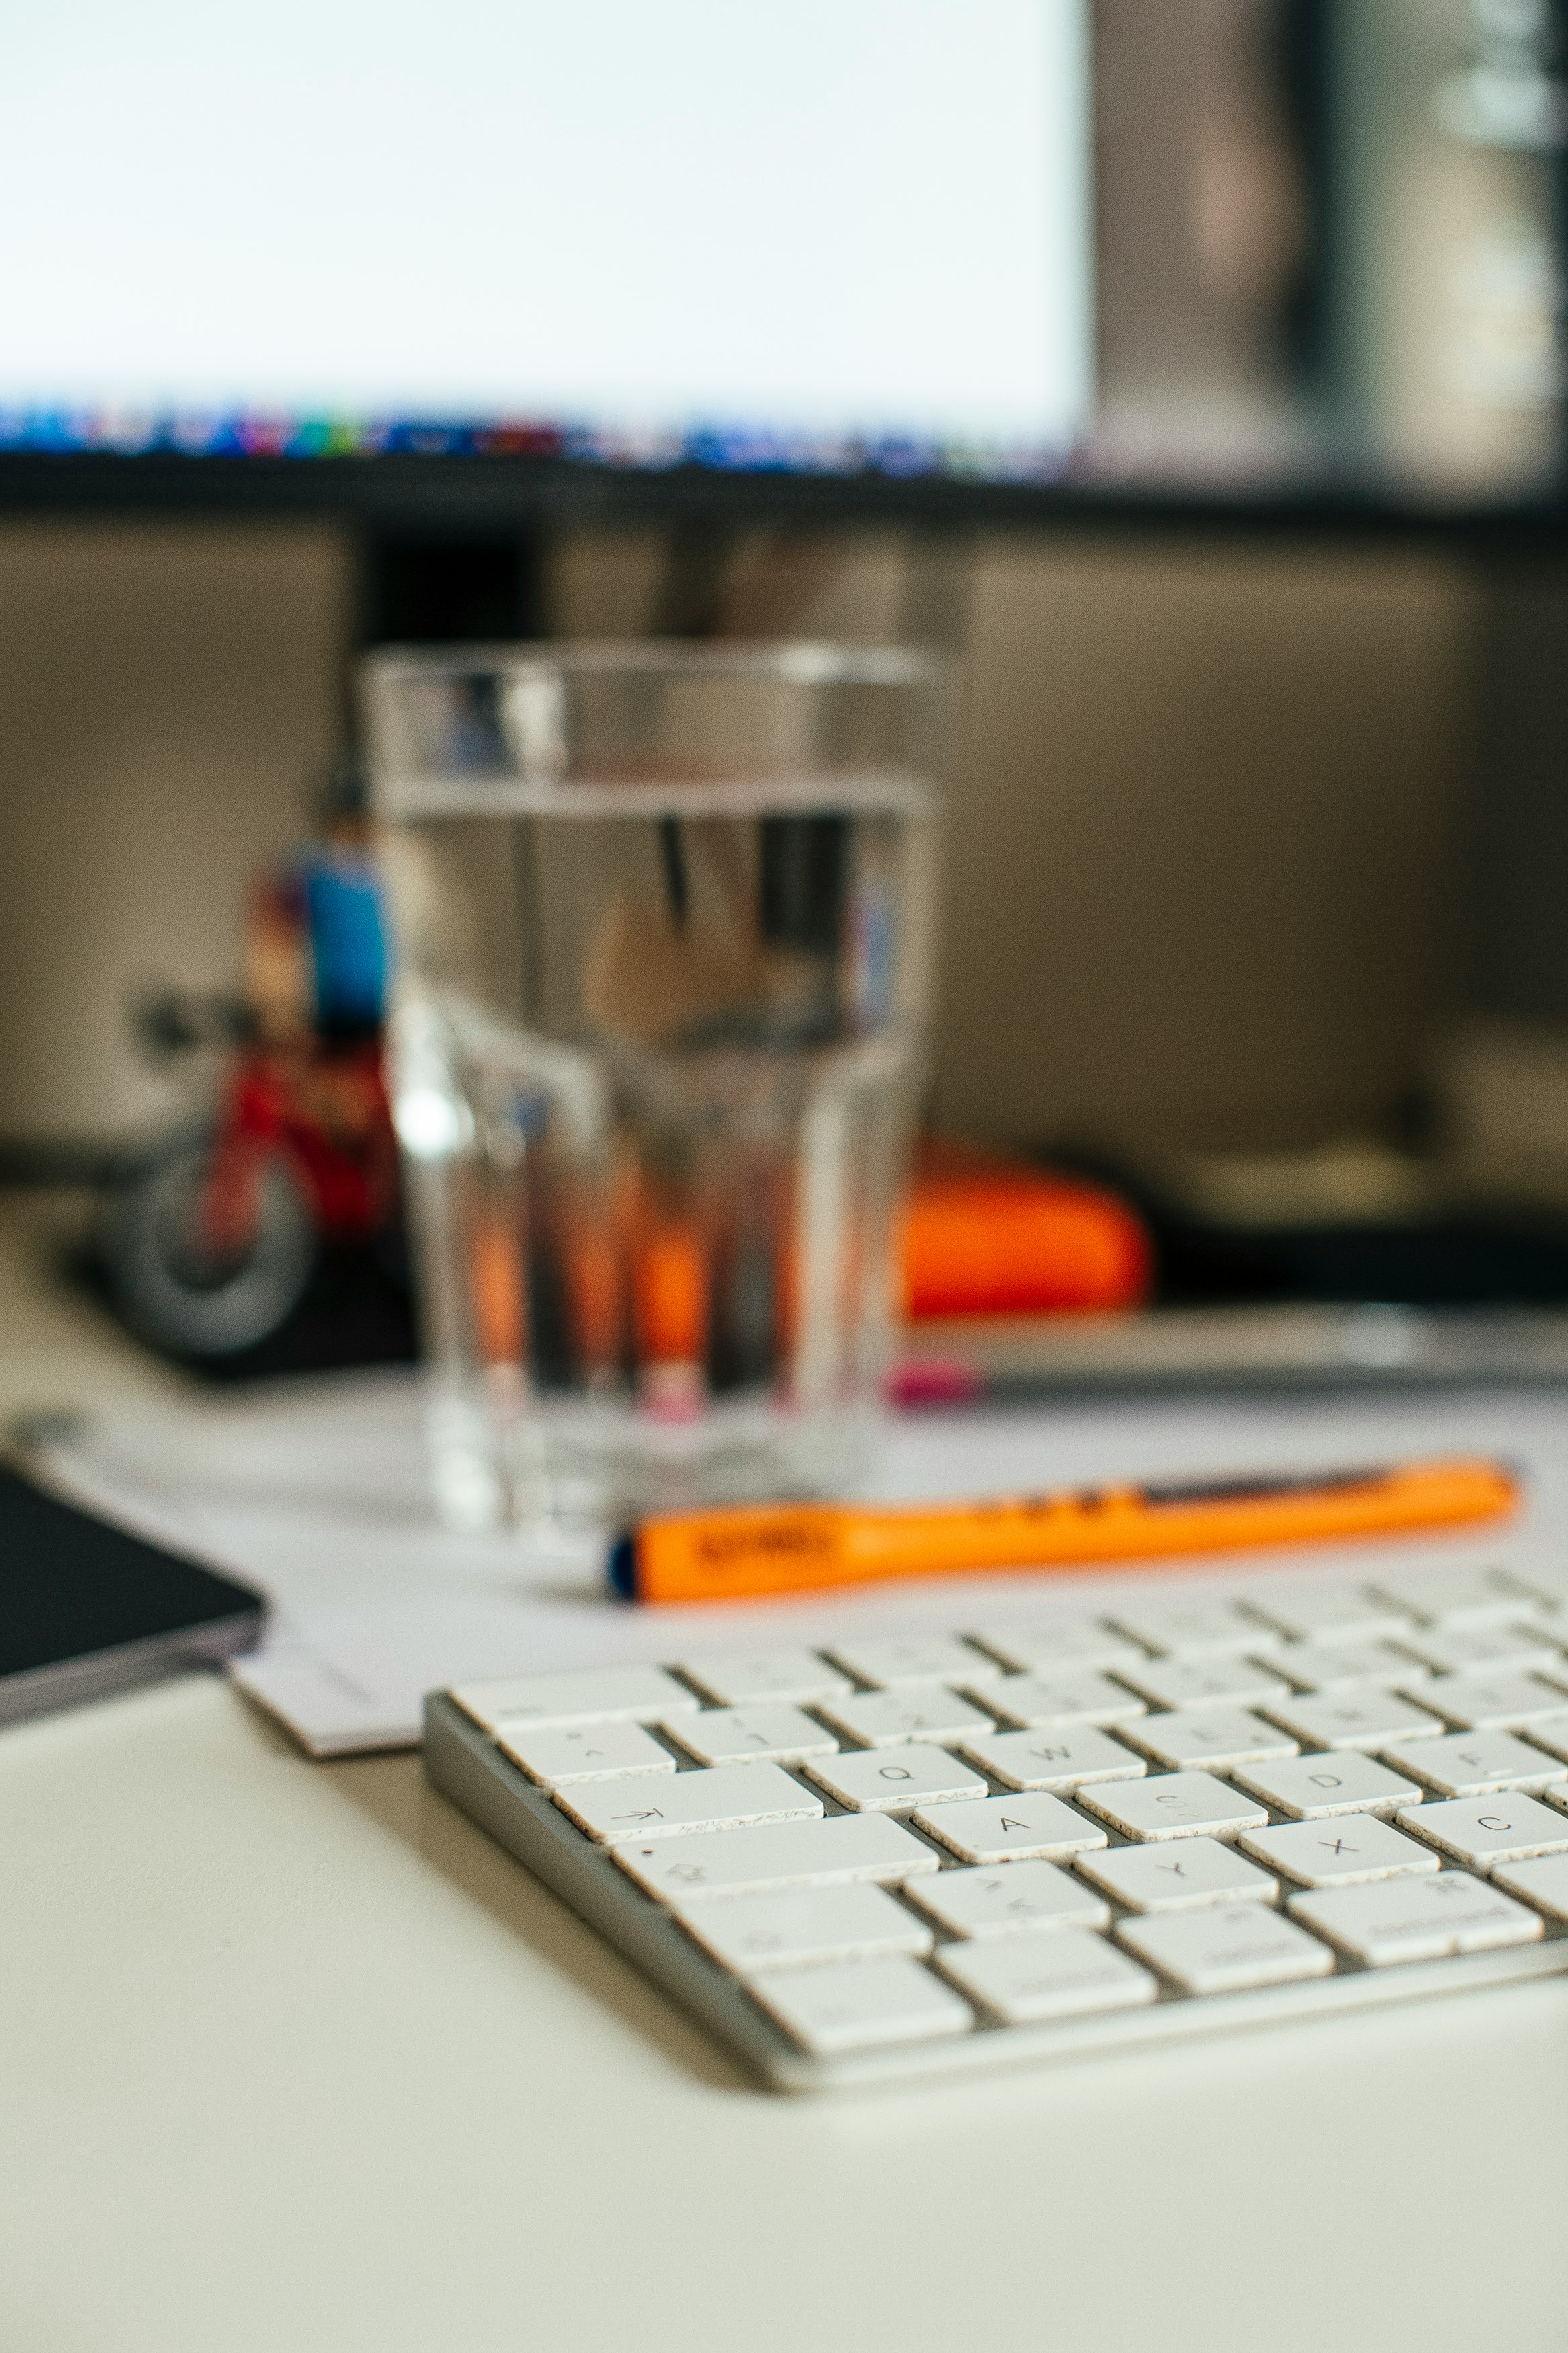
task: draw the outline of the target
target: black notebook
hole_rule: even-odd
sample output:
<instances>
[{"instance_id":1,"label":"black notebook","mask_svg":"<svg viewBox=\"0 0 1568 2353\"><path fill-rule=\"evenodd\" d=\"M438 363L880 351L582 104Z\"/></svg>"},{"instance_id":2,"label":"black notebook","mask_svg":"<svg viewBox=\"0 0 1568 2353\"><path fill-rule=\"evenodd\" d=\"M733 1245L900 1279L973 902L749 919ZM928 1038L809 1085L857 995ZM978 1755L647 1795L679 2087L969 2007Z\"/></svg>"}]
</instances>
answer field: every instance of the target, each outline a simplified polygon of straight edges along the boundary
<instances>
[{"instance_id":1,"label":"black notebook","mask_svg":"<svg viewBox=\"0 0 1568 2353\"><path fill-rule=\"evenodd\" d=\"M48 1493L14 1472L0 1468L0 1722L81 1700L248 1649L259 1636L267 1608L263 1598L251 1588Z\"/></svg>"}]
</instances>

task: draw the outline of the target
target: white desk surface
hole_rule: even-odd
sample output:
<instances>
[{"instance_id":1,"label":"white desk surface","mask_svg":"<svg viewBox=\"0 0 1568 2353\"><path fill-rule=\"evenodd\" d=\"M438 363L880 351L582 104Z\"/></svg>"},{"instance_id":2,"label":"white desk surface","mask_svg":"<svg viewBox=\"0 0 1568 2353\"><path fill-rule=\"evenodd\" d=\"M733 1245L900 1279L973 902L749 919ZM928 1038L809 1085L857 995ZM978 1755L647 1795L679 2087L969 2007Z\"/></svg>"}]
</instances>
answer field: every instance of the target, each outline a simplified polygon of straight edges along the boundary
<instances>
[{"instance_id":1,"label":"white desk surface","mask_svg":"<svg viewBox=\"0 0 1568 2353\"><path fill-rule=\"evenodd\" d=\"M19 2353L394 2353L460 2344L667 2353L947 2353L972 2345L1342 2353L1553 2347L1568 2341L1568 1983L1561 1979L1347 2021L991 2082L837 2102L787 2102L751 2091L659 1996L423 1782L414 1757L311 1766L214 1678L198 1677L11 1729L0 1736L0 2345ZM134 1361L67 1310L56 1328L32 1294L21 1324L41 1386L7 1345L0 1388L10 1408L135 1391Z\"/></svg>"}]
</instances>

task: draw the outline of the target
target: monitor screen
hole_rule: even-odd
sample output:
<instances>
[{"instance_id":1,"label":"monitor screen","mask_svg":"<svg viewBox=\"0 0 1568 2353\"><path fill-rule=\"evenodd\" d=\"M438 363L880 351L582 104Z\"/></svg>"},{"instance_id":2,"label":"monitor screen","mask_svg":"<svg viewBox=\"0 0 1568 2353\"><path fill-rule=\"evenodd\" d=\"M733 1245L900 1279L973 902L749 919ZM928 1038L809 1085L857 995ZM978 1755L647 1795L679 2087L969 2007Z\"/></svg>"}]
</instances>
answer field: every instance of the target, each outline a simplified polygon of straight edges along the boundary
<instances>
[{"instance_id":1,"label":"monitor screen","mask_svg":"<svg viewBox=\"0 0 1568 2353\"><path fill-rule=\"evenodd\" d=\"M0 98L0 448L313 457L395 451L544 454L619 463L1052 479L1086 431L1094 395L1087 0L273 0L261 15L202 0L58 0L12 23Z\"/></svg>"}]
</instances>

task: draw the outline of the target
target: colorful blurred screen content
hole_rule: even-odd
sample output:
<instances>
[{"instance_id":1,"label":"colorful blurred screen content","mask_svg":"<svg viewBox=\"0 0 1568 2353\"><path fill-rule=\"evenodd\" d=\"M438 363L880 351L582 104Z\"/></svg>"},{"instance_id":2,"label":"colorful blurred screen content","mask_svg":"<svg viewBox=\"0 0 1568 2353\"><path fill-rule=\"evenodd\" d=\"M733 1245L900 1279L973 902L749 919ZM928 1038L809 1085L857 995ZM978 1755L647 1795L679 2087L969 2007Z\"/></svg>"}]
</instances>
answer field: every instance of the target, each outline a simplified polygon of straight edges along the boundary
<instances>
[{"instance_id":1,"label":"colorful blurred screen content","mask_svg":"<svg viewBox=\"0 0 1568 2353\"><path fill-rule=\"evenodd\" d=\"M312 457L399 450L555 455L605 462L1050 479L1086 428L1093 398L1087 0L275 0L260 16L194 0L62 0L12 23L0 98L0 252L6 312L0 349L0 448Z\"/></svg>"}]
</instances>

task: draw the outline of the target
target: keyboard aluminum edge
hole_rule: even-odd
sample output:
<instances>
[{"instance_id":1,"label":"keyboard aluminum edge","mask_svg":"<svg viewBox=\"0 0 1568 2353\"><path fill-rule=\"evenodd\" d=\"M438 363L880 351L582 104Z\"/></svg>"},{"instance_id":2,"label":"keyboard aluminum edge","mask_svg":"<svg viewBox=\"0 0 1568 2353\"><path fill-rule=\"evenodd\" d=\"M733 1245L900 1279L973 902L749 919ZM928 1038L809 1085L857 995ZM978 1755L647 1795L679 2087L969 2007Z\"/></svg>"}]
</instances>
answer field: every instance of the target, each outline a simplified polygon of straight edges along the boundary
<instances>
[{"instance_id":1,"label":"keyboard aluminum edge","mask_svg":"<svg viewBox=\"0 0 1568 2353\"><path fill-rule=\"evenodd\" d=\"M817 2088L818 2065L805 2059L744 1992L738 1981L703 1953L669 1915L639 1891L603 1849L597 1848L450 1700L437 1693L426 1700L424 1760L428 1779L721 2042L742 2063L778 2088Z\"/></svg>"},{"instance_id":2,"label":"keyboard aluminum edge","mask_svg":"<svg viewBox=\"0 0 1568 2353\"><path fill-rule=\"evenodd\" d=\"M1548 1926L1542 1940L1501 1950L1379 1969L1342 1968L1331 1977L1229 1995L1163 1999L1148 2007L1028 2027L984 2030L939 2042L904 2044L819 2060L800 2051L668 1915L648 1900L443 1694L426 1700L424 1763L428 1778L773 2089L799 2093L873 2089L1180 2043L1261 2027L1359 2012L1568 1971L1568 1932Z\"/></svg>"}]
</instances>

